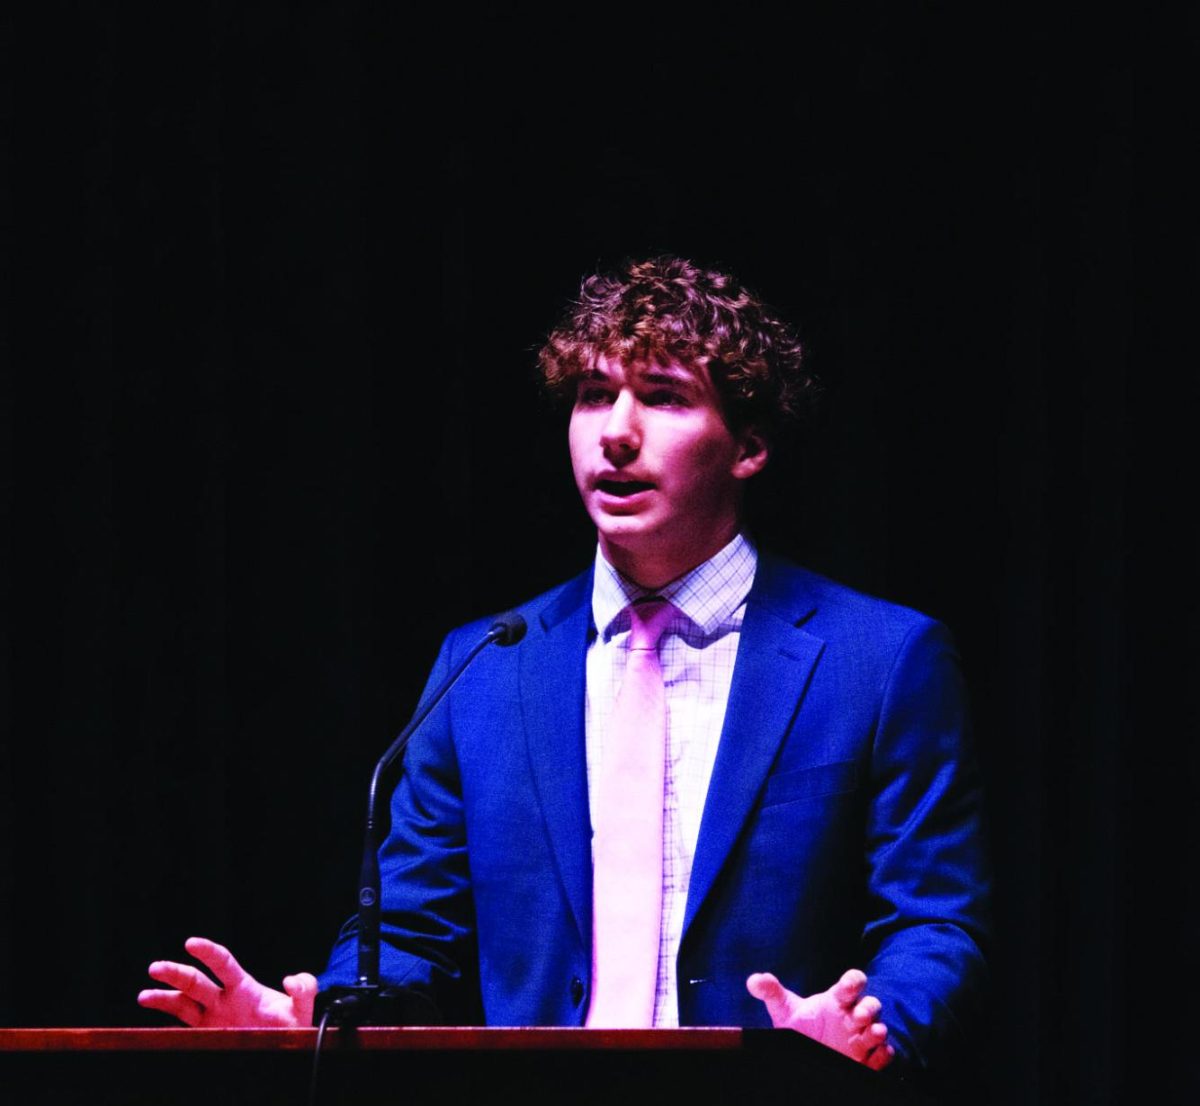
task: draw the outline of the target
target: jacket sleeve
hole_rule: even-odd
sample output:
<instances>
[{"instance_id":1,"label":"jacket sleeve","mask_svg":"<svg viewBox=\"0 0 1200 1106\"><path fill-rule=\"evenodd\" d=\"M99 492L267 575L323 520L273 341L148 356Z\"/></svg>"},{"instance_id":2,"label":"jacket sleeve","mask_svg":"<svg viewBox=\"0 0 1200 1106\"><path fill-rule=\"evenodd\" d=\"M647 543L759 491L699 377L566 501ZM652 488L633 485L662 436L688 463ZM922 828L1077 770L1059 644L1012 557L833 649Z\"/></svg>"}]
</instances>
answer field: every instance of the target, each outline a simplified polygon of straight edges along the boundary
<instances>
[{"instance_id":1,"label":"jacket sleeve","mask_svg":"<svg viewBox=\"0 0 1200 1106\"><path fill-rule=\"evenodd\" d=\"M482 1024L479 995L474 910L470 881L461 783L452 734L452 696L447 696L411 738L390 803L391 825L379 854L381 878L381 926L380 971L382 983L411 989L432 1002L441 1021L452 1024ZM354 982L357 976L357 917L353 917L343 926L320 981L321 988ZM454 633L444 642L421 700L446 677L453 663Z\"/></svg>"},{"instance_id":2,"label":"jacket sleeve","mask_svg":"<svg viewBox=\"0 0 1200 1106\"><path fill-rule=\"evenodd\" d=\"M866 824L867 918L863 933L869 992L881 1000L891 1043L910 1067L944 1071L970 1063L974 1039L981 1028L987 988L985 949L990 928L990 880L983 833L981 788L967 728L964 687L955 650L944 627L924 619L904 638L886 679L871 756L872 794Z\"/></svg>"}]
</instances>

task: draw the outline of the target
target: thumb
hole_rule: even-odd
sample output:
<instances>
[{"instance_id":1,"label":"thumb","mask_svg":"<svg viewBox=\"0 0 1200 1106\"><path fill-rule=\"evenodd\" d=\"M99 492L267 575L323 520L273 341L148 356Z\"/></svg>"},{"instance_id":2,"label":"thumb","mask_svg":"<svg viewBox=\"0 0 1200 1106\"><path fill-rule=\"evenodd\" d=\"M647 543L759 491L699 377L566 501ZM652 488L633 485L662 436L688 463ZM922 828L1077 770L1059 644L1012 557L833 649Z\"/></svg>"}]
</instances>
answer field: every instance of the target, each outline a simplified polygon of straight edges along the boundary
<instances>
[{"instance_id":1,"label":"thumb","mask_svg":"<svg viewBox=\"0 0 1200 1106\"><path fill-rule=\"evenodd\" d=\"M318 989L318 980L311 973L300 973L283 978L283 989L292 999L298 1026L303 1027L312 1026L314 1004Z\"/></svg>"},{"instance_id":2,"label":"thumb","mask_svg":"<svg viewBox=\"0 0 1200 1106\"><path fill-rule=\"evenodd\" d=\"M787 1027L792 1015L792 1001L794 997L772 973L755 973L748 977L746 985L750 994L764 1003L775 1027Z\"/></svg>"}]
</instances>

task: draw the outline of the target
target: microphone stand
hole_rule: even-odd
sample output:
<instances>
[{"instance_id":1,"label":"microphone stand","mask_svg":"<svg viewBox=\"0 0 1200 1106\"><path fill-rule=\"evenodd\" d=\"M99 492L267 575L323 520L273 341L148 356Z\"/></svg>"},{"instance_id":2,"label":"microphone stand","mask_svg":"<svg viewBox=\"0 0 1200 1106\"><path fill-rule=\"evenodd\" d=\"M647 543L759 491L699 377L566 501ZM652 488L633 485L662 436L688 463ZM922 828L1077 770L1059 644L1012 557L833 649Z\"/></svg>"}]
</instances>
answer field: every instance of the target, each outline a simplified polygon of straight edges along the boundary
<instances>
[{"instance_id":1,"label":"microphone stand","mask_svg":"<svg viewBox=\"0 0 1200 1106\"><path fill-rule=\"evenodd\" d=\"M426 1025L438 1022L438 1011L430 998L413 988L382 985L379 978L380 964L381 884L378 855L380 845L376 806L381 780L387 769L402 755L413 733L428 717L481 651L494 642L505 647L519 642L526 632L526 622L521 615L514 612L499 616L485 636L473 646L422 705L377 762L370 781L363 853L358 895L358 979L354 985L332 987L318 994L313 1021L327 1020L338 1025Z\"/></svg>"}]
</instances>

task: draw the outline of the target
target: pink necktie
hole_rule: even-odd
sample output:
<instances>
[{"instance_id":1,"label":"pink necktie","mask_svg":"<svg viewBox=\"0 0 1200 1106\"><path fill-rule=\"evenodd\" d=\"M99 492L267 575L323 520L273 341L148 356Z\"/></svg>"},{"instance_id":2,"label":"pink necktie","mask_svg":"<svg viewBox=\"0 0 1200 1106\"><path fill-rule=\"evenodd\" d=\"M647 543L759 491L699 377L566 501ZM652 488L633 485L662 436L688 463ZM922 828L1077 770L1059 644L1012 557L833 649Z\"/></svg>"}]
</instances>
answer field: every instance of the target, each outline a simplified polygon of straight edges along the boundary
<instances>
[{"instance_id":1,"label":"pink necktie","mask_svg":"<svg viewBox=\"0 0 1200 1106\"><path fill-rule=\"evenodd\" d=\"M593 946L592 997L586 1024L590 1027L647 1027L652 1026L657 982L662 896L664 772L667 721L666 700L658 649L659 640L676 609L668 601L657 598L631 605L631 627L625 673L612 715L595 795L593 853Z\"/></svg>"}]
</instances>

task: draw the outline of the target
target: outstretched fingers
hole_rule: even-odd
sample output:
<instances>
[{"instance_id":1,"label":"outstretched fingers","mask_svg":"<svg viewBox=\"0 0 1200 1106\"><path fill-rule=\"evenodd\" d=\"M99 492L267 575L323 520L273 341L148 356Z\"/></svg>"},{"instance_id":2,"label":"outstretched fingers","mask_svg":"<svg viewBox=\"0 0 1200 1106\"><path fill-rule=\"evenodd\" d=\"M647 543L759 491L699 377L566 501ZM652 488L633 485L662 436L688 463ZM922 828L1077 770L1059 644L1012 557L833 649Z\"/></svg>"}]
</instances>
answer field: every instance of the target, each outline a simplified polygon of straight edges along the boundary
<instances>
[{"instance_id":1,"label":"outstretched fingers","mask_svg":"<svg viewBox=\"0 0 1200 1106\"><path fill-rule=\"evenodd\" d=\"M220 996L220 988L205 974L193 966L167 961L155 961L149 967L148 973L152 979L174 988L190 999L202 1009L212 1006Z\"/></svg>"},{"instance_id":2,"label":"outstretched fingers","mask_svg":"<svg viewBox=\"0 0 1200 1106\"><path fill-rule=\"evenodd\" d=\"M186 951L204 964L216 977L225 988L237 988L247 978L247 974L230 951L222 945L202 937L191 937L185 943Z\"/></svg>"},{"instance_id":3,"label":"outstretched fingers","mask_svg":"<svg viewBox=\"0 0 1200 1106\"><path fill-rule=\"evenodd\" d=\"M867 984L867 976L860 969L851 969L846 971L832 989L833 996L838 1005L848 1012L853 1008L862 994Z\"/></svg>"},{"instance_id":4,"label":"outstretched fingers","mask_svg":"<svg viewBox=\"0 0 1200 1106\"><path fill-rule=\"evenodd\" d=\"M195 1027L200 1024L204 1015L203 1009L194 1001L178 991L149 989L139 992L137 1002L144 1008L159 1011L175 1017L189 1027Z\"/></svg>"}]
</instances>

